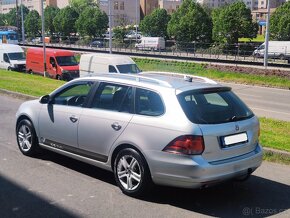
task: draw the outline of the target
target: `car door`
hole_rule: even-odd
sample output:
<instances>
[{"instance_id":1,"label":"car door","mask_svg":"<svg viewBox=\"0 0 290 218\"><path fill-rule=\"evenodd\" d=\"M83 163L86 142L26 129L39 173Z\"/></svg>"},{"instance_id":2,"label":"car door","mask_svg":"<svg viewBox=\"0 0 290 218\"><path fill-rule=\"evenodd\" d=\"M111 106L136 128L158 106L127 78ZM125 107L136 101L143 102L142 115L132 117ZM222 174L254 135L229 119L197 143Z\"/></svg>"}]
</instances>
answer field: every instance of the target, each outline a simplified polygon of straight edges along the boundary
<instances>
[{"instance_id":1,"label":"car door","mask_svg":"<svg viewBox=\"0 0 290 218\"><path fill-rule=\"evenodd\" d=\"M106 162L110 149L113 144L126 128L129 122L132 118L132 111L133 91L132 87L116 84L102 82L99 86L93 99L90 108L84 108L79 122L78 131L78 138L79 148L92 153L97 160Z\"/></svg>"},{"instance_id":2,"label":"car door","mask_svg":"<svg viewBox=\"0 0 290 218\"><path fill-rule=\"evenodd\" d=\"M39 133L40 143L61 149L68 150L78 147L77 138L77 128L79 121L80 115L87 100L88 94L92 86L92 82L77 82L65 88L51 97L51 102L42 106L39 116Z\"/></svg>"}]
</instances>

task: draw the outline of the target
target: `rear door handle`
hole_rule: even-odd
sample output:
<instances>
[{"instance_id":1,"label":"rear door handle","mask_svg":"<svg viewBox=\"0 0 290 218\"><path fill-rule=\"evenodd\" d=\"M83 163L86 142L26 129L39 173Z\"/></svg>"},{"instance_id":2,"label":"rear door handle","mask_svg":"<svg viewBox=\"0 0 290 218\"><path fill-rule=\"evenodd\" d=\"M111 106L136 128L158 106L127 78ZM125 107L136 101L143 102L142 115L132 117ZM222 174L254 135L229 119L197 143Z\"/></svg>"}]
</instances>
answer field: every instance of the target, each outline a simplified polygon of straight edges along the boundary
<instances>
[{"instance_id":1,"label":"rear door handle","mask_svg":"<svg viewBox=\"0 0 290 218\"><path fill-rule=\"evenodd\" d=\"M116 122L111 125L111 126L114 130L118 131L123 127L120 125Z\"/></svg>"},{"instance_id":2,"label":"rear door handle","mask_svg":"<svg viewBox=\"0 0 290 218\"><path fill-rule=\"evenodd\" d=\"M70 118L71 122L75 123L78 119L76 116L71 116Z\"/></svg>"}]
</instances>

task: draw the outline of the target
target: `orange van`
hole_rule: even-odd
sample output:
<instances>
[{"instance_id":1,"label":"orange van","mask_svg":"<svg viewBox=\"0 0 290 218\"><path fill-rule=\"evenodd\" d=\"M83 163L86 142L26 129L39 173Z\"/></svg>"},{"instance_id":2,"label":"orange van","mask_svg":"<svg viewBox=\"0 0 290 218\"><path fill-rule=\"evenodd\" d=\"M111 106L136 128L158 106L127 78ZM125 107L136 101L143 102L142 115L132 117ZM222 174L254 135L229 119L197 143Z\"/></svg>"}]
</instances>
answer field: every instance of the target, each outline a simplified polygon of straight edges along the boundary
<instances>
[{"instance_id":1,"label":"orange van","mask_svg":"<svg viewBox=\"0 0 290 218\"><path fill-rule=\"evenodd\" d=\"M70 80L79 77L79 65L75 57L73 52L64 50L52 49L46 48L46 58L47 72L51 78L66 80ZM26 56L26 69L27 73L44 74L43 48L28 48Z\"/></svg>"}]
</instances>

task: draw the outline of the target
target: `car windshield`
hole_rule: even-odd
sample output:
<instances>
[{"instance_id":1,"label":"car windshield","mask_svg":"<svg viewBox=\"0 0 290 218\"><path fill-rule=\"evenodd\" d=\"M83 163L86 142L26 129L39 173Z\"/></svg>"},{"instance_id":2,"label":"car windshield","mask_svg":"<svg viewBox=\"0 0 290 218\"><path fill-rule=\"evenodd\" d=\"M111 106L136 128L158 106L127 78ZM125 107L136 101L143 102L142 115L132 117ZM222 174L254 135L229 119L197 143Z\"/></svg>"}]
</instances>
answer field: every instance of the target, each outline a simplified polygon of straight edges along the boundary
<instances>
[{"instance_id":1,"label":"car windshield","mask_svg":"<svg viewBox=\"0 0 290 218\"><path fill-rule=\"evenodd\" d=\"M230 122L247 119L254 116L253 112L228 88L216 88L212 89L193 90L182 93L177 96L181 106L187 117L191 122L199 124L214 124Z\"/></svg>"},{"instance_id":2,"label":"car windshield","mask_svg":"<svg viewBox=\"0 0 290 218\"><path fill-rule=\"evenodd\" d=\"M125 74L133 74L140 73L140 69L138 68L136 64L125 64L121 65L117 65L117 67L120 73Z\"/></svg>"},{"instance_id":3,"label":"car windshield","mask_svg":"<svg viewBox=\"0 0 290 218\"><path fill-rule=\"evenodd\" d=\"M57 57L56 58L57 62L59 66L74 66L78 65L78 63L75 57L73 56L59 56Z\"/></svg>"},{"instance_id":4,"label":"car windshield","mask_svg":"<svg viewBox=\"0 0 290 218\"><path fill-rule=\"evenodd\" d=\"M16 52L14 53L8 53L9 59L12 60L25 60L25 56L24 52Z\"/></svg>"}]
</instances>

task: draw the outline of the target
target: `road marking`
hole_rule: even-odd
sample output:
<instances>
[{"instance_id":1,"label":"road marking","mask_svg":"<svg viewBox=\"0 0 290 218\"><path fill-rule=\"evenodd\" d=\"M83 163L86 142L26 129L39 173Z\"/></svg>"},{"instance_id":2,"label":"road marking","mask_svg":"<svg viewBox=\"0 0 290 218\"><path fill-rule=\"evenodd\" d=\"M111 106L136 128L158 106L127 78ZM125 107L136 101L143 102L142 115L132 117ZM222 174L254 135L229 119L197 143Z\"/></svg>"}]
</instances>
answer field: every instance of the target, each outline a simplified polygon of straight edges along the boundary
<instances>
[{"instance_id":1,"label":"road marking","mask_svg":"<svg viewBox=\"0 0 290 218\"><path fill-rule=\"evenodd\" d=\"M260 110L268 112L281 114L290 115L290 113L282 112L275 111L271 110L264 109L253 107L250 108L253 109Z\"/></svg>"},{"instance_id":2,"label":"road marking","mask_svg":"<svg viewBox=\"0 0 290 218\"><path fill-rule=\"evenodd\" d=\"M247 94L236 92L234 92L238 95L241 95L251 97L257 98L261 98L262 96L253 95Z\"/></svg>"}]
</instances>

